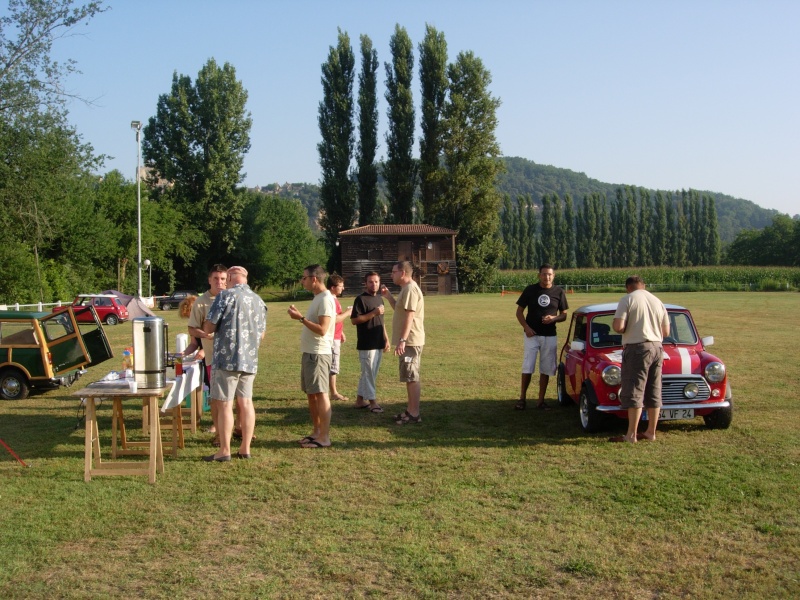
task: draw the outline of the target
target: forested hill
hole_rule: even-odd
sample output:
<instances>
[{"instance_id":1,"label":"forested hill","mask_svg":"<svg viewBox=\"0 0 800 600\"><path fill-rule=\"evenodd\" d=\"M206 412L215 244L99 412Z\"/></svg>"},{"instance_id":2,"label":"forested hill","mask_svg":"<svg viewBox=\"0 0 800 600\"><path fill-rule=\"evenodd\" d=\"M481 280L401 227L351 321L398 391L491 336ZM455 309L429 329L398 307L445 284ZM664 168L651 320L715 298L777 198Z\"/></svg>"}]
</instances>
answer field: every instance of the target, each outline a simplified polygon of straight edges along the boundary
<instances>
[{"instance_id":1,"label":"forested hill","mask_svg":"<svg viewBox=\"0 0 800 600\"><path fill-rule=\"evenodd\" d=\"M527 159L516 157L503 157L508 171L498 177L497 189L502 195L508 194L514 204L519 196L529 195L536 205L540 206L543 195L556 193L563 199L566 194L570 194L576 204L581 203L585 195L598 192L606 195L609 199L613 199L618 188L636 184L631 183L621 184L605 183L588 177L584 174L563 168L537 164ZM710 191L696 190L702 194L713 196L717 211L718 219L718 230L723 243L730 243L741 229L761 229L770 224L774 216L779 214L777 210L763 208L750 201ZM677 188L673 192L681 190Z\"/></svg>"},{"instance_id":2,"label":"forested hill","mask_svg":"<svg viewBox=\"0 0 800 600\"><path fill-rule=\"evenodd\" d=\"M530 195L536 205L540 206L543 195L557 193L562 199L569 193L578 206L586 195L597 192L614 199L617 188L635 184L617 184L605 183L588 177L584 174L567 169L537 164L527 159L515 157L503 157L508 171L499 176L497 188L500 193L509 195L514 204L520 196ZM718 229L722 243L731 243L741 229L761 229L770 224L778 211L763 208L750 201L714 192L696 190L702 195L709 195L714 198L718 220ZM320 207L318 186L313 184L297 183L280 185L276 184L259 188L265 192L298 199L308 209L310 226L316 229ZM385 182L379 176L379 194L385 198L386 194ZM680 187L672 192L679 192Z\"/></svg>"}]
</instances>

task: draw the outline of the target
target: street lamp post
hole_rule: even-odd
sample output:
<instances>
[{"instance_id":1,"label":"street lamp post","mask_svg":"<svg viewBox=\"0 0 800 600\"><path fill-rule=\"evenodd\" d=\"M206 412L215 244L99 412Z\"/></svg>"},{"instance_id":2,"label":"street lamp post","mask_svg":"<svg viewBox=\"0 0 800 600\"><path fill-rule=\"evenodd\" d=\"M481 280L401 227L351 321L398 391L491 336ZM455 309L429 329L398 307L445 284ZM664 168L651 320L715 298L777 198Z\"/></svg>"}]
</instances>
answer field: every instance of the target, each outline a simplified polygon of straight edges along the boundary
<instances>
[{"instance_id":1,"label":"street lamp post","mask_svg":"<svg viewBox=\"0 0 800 600\"><path fill-rule=\"evenodd\" d=\"M131 121L131 128L136 131L137 153L137 167L136 171L137 193L137 235L138 249L137 266L138 278L137 297L142 298L142 272L141 229L141 195L140 190L141 186L140 179L141 145L140 135L142 127L141 121Z\"/></svg>"},{"instance_id":2,"label":"street lamp post","mask_svg":"<svg viewBox=\"0 0 800 600\"><path fill-rule=\"evenodd\" d=\"M145 259L144 266L148 268L148 297L152 299L152 276L151 272L152 264L149 259Z\"/></svg>"}]
</instances>

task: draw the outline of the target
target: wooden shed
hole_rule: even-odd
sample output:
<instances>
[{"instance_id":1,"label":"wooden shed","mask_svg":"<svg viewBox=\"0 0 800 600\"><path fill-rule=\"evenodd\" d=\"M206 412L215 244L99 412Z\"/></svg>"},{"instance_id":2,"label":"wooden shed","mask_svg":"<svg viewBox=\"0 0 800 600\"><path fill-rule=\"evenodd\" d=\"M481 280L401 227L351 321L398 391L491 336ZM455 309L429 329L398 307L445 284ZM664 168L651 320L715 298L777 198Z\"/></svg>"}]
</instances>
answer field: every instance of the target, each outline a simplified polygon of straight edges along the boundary
<instances>
[{"instance_id":1,"label":"wooden shed","mask_svg":"<svg viewBox=\"0 0 800 600\"><path fill-rule=\"evenodd\" d=\"M342 262L342 275L349 291L359 293L363 288L363 279L366 274L373 271L380 273L382 282L392 289L391 266L399 260L409 260L414 266L414 278L425 294L453 294L458 292L456 253L456 230L422 224L369 225L339 232Z\"/></svg>"}]
</instances>

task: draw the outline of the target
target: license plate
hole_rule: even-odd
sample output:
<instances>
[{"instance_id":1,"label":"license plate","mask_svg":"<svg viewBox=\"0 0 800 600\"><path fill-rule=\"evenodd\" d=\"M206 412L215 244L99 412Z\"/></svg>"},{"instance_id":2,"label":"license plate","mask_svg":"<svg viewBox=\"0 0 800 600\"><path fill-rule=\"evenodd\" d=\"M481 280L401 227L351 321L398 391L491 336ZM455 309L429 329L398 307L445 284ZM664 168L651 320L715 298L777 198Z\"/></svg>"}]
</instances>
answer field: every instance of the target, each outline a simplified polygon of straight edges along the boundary
<instances>
[{"instance_id":1,"label":"license plate","mask_svg":"<svg viewBox=\"0 0 800 600\"><path fill-rule=\"evenodd\" d=\"M662 409L659 416L659 420L663 421L670 420L676 420L693 419L695 416L694 409ZM642 415L642 421L648 421L646 410L643 410Z\"/></svg>"}]
</instances>

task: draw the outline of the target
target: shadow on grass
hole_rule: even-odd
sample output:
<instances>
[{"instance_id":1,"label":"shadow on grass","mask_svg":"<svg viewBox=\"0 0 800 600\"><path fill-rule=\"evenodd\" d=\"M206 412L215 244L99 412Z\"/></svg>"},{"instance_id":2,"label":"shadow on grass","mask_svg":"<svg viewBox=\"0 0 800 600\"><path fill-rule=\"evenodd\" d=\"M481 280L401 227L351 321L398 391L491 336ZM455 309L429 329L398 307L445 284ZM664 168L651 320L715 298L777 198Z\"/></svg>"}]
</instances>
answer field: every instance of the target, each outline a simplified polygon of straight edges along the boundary
<instances>
[{"instance_id":1,"label":"shadow on grass","mask_svg":"<svg viewBox=\"0 0 800 600\"><path fill-rule=\"evenodd\" d=\"M514 402L482 399L463 399L422 402L422 424L395 425L393 416L405 410L405 404L383 404L384 414L373 414L368 411L354 409L351 404L337 404L333 405L332 436L334 443L349 449L405 447L412 446L491 447L526 446L541 444L561 445L586 443L608 437L608 433L592 435L584 433L579 424L577 407L561 407L551 401L551 410L538 410L514 411ZM274 406L259 411L257 418L262 429L265 422L301 432L309 429L309 414L307 408L294 405ZM285 446L285 441L258 440L255 445L268 448Z\"/></svg>"}]
</instances>

